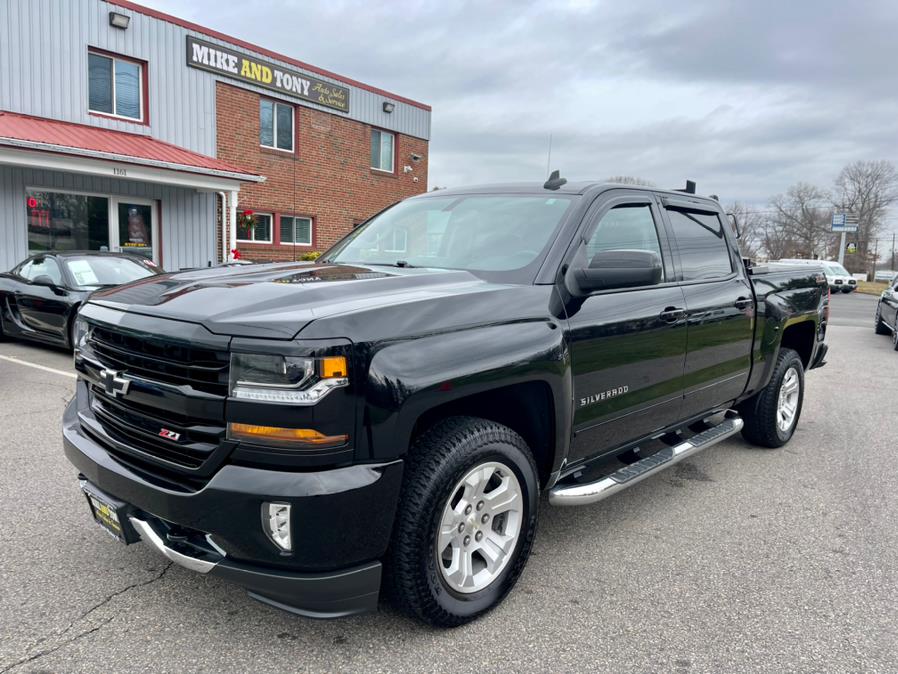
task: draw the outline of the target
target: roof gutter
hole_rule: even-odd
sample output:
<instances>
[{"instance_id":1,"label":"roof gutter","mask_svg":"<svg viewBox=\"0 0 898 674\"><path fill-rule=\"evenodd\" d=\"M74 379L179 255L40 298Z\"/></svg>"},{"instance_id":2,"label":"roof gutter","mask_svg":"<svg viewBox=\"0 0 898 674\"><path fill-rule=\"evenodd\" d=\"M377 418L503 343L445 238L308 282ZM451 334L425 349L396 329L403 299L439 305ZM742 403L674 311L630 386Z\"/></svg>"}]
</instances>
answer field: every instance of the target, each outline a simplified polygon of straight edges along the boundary
<instances>
[{"instance_id":1,"label":"roof gutter","mask_svg":"<svg viewBox=\"0 0 898 674\"><path fill-rule=\"evenodd\" d=\"M199 167L160 160L136 158L132 156L61 145L31 141L6 137L0 137L0 144L21 149L58 153L81 157L128 163L138 165L223 178L245 182L253 182L260 183L265 181L265 177L254 174L244 173Z\"/></svg>"}]
</instances>

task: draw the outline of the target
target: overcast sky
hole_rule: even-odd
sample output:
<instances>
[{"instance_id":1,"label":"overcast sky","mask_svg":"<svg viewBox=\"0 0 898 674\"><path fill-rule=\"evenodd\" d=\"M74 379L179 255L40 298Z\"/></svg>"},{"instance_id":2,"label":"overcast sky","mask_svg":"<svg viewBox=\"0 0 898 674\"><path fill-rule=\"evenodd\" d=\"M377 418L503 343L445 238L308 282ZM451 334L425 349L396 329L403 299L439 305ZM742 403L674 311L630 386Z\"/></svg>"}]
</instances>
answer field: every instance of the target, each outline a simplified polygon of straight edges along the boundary
<instances>
[{"instance_id":1,"label":"overcast sky","mask_svg":"<svg viewBox=\"0 0 898 674\"><path fill-rule=\"evenodd\" d=\"M841 166L856 159L898 159L898 2L894 0L643 0L635 2L569 1L528 3L486 1L390 2L337 0L258 0L242 4L214 0L145 0L154 7L433 106L429 187L545 177L549 134L553 136L551 165L573 180L633 174L665 187L681 186L687 177L698 181L699 191L760 204L800 179L828 188Z\"/></svg>"}]
</instances>

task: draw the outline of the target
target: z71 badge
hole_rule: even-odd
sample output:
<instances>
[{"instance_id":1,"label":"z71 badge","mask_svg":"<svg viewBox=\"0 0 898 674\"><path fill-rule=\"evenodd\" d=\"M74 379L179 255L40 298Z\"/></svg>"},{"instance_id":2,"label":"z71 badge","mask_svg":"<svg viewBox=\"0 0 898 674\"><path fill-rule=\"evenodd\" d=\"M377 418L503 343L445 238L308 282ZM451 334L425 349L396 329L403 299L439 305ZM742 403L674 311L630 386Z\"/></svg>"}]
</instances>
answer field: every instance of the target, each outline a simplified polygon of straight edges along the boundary
<instances>
[{"instance_id":1,"label":"z71 badge","mask_svg":"<svg viewBox=\"0 0 898 674\"><path fill-rule=\"evenodd\" d=\"M158 434L159 436L173 441L178 441L182 435L180 433L164 428L162 428Z\"/></svg>"},{"instance_id":2,"label":"z71 badge","mask_svg":"<svg viewBox=\"0 0 898 674\"><path fill-rule=\"evenodd\" d=\"M629 389L628 385L596 393L580 399L580 407L584 407L627 393Z\"/></svg>"}]
</instances>

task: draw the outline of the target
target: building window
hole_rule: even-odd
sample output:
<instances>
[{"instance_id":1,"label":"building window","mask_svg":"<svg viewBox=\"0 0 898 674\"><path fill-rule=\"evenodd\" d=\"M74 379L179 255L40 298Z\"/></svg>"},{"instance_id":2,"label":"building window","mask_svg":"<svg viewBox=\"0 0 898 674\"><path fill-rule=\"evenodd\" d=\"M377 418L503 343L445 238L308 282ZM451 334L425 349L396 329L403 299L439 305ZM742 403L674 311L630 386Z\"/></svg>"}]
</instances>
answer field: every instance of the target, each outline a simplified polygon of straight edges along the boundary
<instances>
[{"instance_id":1,"label":"building window","mask_svg":"<svg viewBox=\"0 0 898 674\"><path fill-rule=\"evenodd\" d=\"M241 217L236 229L237 241L248 243L272 243L272 217L270 214L252 213L252 224L245 223Z\"/></svg>"},{"instance_id":2,"label":"building window","mask_svg":"<svg viewBox=\"0 0 898 674\"><path fill-rule=\"evenodd\" d=\"M144 121L143 65L135 61L89 52L88 56L89 104L89 111L139 121Z\"/></svg>"},{"instance_id":3,"label":"building window","mask_svg":"<svg viewBox=\"0 0 898 674\"><path fill-rule=\"evenodd\" d=\"M280 216L280 240L282 244L308 246L312 246L312 220L306 217L284 216Z\"/></svg>"},{"instance_id":4,"label":"building window","mask_svg":"<svg viewBox=\"0 0 898 674\"><path fill-rule=\"evenodd\" d=\"M371 168L389 172L393 172L394 160L394 134L384 131L373 129L371 137Z\"/></svg>"},{"instance_id":5,"label":"building window","mask_svg":"<svg viewBox=\"0 0 898 674\"><path fill-rule=\"evenodd\" d=\"M260 99L260 146L292 152L294 148L293 138L294 110L292 106L265 99Z\"/></svg>"}]
</instances>

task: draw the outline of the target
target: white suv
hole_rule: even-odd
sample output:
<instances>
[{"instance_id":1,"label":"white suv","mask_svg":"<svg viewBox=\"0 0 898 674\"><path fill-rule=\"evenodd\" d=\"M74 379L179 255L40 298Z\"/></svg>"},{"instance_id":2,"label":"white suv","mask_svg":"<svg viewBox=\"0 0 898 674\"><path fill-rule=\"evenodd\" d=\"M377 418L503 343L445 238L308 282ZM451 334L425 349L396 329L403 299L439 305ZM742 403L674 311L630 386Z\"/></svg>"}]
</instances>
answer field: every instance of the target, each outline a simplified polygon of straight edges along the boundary
<instances>
[{"instance_id":1,"label":"white suv","mask_svg":"<svg viewBox=\"0 0 898 674\"><path fill-rule=\"evenodd\" d=\"M799 264L811 264L818 265L822 267L831 291L837 292L849 293L857 289L857 281L842 265L835 261L825 260L793 259L782 259L777 261L778 263Z\"/></svg>"}]
</instances>

